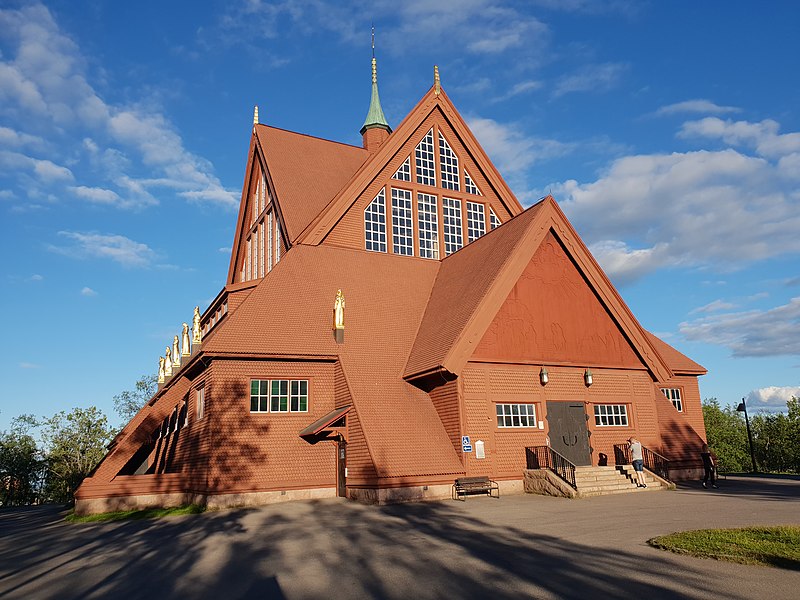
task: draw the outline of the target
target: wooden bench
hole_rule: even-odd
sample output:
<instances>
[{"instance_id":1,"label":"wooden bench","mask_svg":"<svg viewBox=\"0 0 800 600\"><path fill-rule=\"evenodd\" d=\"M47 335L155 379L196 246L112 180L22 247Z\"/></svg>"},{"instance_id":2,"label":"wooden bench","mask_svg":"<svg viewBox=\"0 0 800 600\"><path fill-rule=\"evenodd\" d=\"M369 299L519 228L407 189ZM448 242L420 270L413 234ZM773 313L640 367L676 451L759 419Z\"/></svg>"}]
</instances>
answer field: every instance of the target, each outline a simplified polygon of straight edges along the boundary
<instances>
[{"instance_id":1,"label":"wooden bench","mask_svg":"<svg viewBox=\"0 0 800 600\"><path fill-rule=\"evenodd\" d=\"M467 477L457 478L452 487L452 498L466 500L466 495L479 494L487 494L491 497L499 498L499 485L494 481L485 476Z\"/></svg>"}]
</instances>

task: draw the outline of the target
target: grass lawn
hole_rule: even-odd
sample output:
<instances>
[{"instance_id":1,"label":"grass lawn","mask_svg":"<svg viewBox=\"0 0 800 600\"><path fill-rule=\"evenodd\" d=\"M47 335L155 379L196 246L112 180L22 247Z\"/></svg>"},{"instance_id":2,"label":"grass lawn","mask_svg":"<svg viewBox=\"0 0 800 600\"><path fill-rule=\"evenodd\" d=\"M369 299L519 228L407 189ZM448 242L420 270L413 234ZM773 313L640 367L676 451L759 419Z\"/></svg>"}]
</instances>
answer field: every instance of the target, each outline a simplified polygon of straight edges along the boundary
<instances>
[{"instance_id":1,"label":"grass lawn","mask_svg":"<svg viewBox=\"0 0 800 600\"><path fill-rule=\"evenodd\" d=\"M746 564L770 566L800 571L800 526L775 526L773 527L750 527L738 529L712 529L680 532L651 539L647 542L654 547L678 553Z\"/></svg>"},{"instance_id":2,"label":"grass lawn","mask_svg":"<svg viewBox=\"0 0 800 600\"><path fill-rule=\"evenodd\" d=\"M68 522L77 523L125 520L148 519L159 518L167 516L171 516L201 513L205 511L204 507L197 505L188 505L184 506L171 508L159 508L136 510L111 512L80 516L71 513L65 518Z\"/></svg>"}]
</instances>

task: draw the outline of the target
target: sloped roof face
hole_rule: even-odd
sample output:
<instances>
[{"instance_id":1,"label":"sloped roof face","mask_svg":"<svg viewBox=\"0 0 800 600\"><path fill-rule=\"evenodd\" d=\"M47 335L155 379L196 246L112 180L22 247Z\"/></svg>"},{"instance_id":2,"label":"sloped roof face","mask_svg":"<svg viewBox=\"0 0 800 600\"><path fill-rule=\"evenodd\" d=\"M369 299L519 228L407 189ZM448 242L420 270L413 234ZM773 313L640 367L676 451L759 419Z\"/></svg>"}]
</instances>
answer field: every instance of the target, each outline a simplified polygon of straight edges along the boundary
<instances>
[{"instance_id":1,"label":"sloped roof face","mask_svg":"<svg viewBox=\"0 0 800 600\"><path fill-rule=\"evenodd\" d=\"M651 343L664 358L667 362L672 370L677 374L696 374L701 375L707 373L706 369L686 356L670 345L648 331L645 332Z\"/></svg>"},{"instance_id":2,"label":"sloped roof face","mask_svg":"<svg viewBox=\"0 0 800 600\"><path fill-rule=\"evenodd\" d=\"M331 247L298 245L294 247L260 283L202 349L207 353L258 354L297 356L337 356L347 377L354 404L379 476L388 477L449 474L463 472L463 468L428 395L402 379L402 373L439 267L439 262ZM335 343L332 330L333 304L338 289L342 290L345 300L345 341L340 345Z\"/></svg>"},{"instance_id":3,"label":"sloped roof face","mask_svg":"<svg viewBox=\"0 0 800 600\"><path fill-rule=\"evenodd\" d=\"M291 243L352 178L370 155L365 149L257 124L256 133L286 226L286 233Z\"/></svg>"},{"instance_id":4,"label":"sloped roof face","mask_svg":"<svg viewBox=\"0 0 800 600\"><path fill-rule=\"evenodd\" d=\"M445 363L448 354L479 308L481 302L510 258L542 206L538 204L507 223L466 246L443 261L405 371L406 376L411 376L435 369Z\"/></svg>"}]
</instances>

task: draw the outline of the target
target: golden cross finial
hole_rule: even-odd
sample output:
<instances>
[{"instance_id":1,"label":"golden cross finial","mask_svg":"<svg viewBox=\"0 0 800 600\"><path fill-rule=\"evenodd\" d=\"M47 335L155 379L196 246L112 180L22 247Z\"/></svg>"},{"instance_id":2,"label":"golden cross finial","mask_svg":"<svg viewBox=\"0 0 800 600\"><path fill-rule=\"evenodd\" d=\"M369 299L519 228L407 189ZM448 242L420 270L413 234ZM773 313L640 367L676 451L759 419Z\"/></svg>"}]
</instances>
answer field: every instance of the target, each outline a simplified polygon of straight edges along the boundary
<instances>
[{"instance_id":1,"label":"golden cross finial","mask_svg":"<svg viewBox=\"0 0 800 600\"><path fill-rule=\"evenodd\" d=\"M253 125L255 125L259 124L259 122L258 105L255 105L254 110L253 121Z\"/></svg>"},{"instance_id":2,"label":"golden cross finial","mask_svg":"<svg viewBox=\"0 0 800 600\"><path fill-rule=\"evenodd\" d=\"M440 79L438 67L436 64L434 67L434 91L435 95L439 96L441 90Z\"/></svg>"}]
</instances>

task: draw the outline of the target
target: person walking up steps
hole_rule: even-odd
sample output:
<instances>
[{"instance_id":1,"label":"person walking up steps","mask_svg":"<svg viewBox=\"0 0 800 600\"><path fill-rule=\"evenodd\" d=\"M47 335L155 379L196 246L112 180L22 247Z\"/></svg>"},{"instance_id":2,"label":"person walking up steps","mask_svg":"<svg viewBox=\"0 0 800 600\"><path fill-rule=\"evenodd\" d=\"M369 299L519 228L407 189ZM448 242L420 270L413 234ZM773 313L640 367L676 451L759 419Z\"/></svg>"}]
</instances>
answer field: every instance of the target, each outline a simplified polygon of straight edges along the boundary
<instances>
[{"instance_id":1,"label":"person walking up steps","mask_svg":"<svg viewBox=\"0 0 800 600\"><path fill-rule=\"evenodd\" d=\"M632 437L628 439L628 444L631 457L631 461L637 476L637 487L647 487L643 471L643 452L641 444L636 438Z\"/></svg>"}]
</instances>

